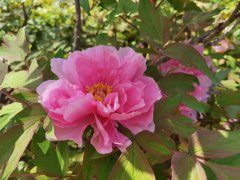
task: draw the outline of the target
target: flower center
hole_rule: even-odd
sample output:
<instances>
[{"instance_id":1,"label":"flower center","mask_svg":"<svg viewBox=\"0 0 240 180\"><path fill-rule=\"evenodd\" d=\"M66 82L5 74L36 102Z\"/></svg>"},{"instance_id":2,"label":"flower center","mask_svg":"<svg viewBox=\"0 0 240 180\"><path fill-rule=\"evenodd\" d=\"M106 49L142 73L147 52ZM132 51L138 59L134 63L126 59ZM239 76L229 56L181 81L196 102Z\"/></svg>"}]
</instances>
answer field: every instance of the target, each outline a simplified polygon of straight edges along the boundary
<instances>
[{"instance_id":1,"label":"flower center","mask_svg":"<svg viewBox=\"0 0 240 180\"><path fill-rule=\"evenodd\" d=\"M92 86L91 87L87 87L86 90L87 92L92 94L93 95L95 100L98 101L99 101L103 102L105 98L108 94L112 92L112 86L105 84L101 82L96 84L95 84Z\"/></svg>"}]
</instances>

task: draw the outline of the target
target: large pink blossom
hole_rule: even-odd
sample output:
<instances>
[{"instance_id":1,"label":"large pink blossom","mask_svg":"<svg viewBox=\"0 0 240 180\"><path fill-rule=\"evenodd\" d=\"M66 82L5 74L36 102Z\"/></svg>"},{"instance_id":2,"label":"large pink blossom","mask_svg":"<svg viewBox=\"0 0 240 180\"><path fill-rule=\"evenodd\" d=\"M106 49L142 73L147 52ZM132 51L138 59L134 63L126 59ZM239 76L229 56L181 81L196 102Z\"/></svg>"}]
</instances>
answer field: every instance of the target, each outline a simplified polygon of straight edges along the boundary
<instances>
[{"instance_id":1,"label":"large pink blossom","mask_svg":"<svg viewBox=\"0 0 240 180\"><path fill-rule=\"evenodd\" d=\"M170 60L164 63L163 63L159 66L160 72L161 72L163 76L174 73L184 73L192 75L197 77L199 82L199 84L194 84L195 90L189 94L196 98L198 101L202 102L206 102L209 96L209 89L212 84L211 80L204 74L199 70L193 67L189 68L185 66L178 61L174 59L170 59ZM195 121L197 120L197 113L196 111L189 108L182 104L180 104L179 109L181 114L185 115L187 116ZM206 62L208 66L213 71L217 70L213 67L213 66L209 57L204 57ZM204 50L203 46L196 46L195 48L197 49L199 53L203 55Z\"/></svg>"},{"instance_id":2,"label":"large pink blossom","mask_svg":"<svg viewBox=\"0 0 240 180\"><path fill-rule=\"evenodd\" d=\"M158 86L152 78L144 76L144 72L146 69L146 60L141 55L136 53L130 48L122 48L117 51L114 47L106 46L97 46L83 51L77 51L70 53L67 60L58 58L52 59L51 62L52 71L58 76L59 80L50 80L43 83L36 89L39 95L40 102L47 112L53 123L55 136L54 140L74 140L80 147L82 144L82 137L86 127L91 126L94 132L90 141L99 153L110 153L115 146L123 152L132 142L118 130L119 125L126 126L134 135L144 130L154 132L153 113L153 104L162 97Z\"/></svg>"}]
</instances>

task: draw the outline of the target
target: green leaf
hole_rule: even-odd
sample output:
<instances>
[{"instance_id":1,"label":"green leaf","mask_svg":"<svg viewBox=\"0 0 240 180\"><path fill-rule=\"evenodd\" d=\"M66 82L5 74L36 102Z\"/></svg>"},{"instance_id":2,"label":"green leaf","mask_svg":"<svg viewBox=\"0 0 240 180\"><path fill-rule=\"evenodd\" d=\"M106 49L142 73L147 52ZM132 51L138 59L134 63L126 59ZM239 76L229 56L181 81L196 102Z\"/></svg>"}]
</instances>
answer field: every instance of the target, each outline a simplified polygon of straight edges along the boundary
<instances>
[{"instance_id":1,"label":"green leaf","mask_svg":"<svg viewBox=\"0 0 240 180\"><path fill-rule=\"evenodd\" d=\"M88 15L90 15L90 8L89 1L87 0L80 0L80 4L81 6Z\"/></svg>"},{"instance_id":2,"label":"green leaf","mask_svg":"<svg viewBox=\"0 0 240 180\"><path fill-rule=\"evenodd\" d=\"M188 25L199 24L204 24L208 25L210 23L214 20L213 17L214 16L219 13L215 12L201 12L193 11L189 11L185 13L184 16L183 20L184 24Z\"/></svg>"},{"instance_id":3,"label":"green leaf","mask_svg":"<svg viewBox=\"0 0 240 180\"><path fill-rule=\"evenodd\" d=\"M231 131L217 130L211 131L206 129L202 129L197 131L191 136L189 146L189 152L198 156L208 158L222 158L240 153L240 140L239 142L240 135L240 131Z\"/></svg>"},{"instance_id":4,"label":"green leaf","mask_svg":"<svg viewBox=\"0 0 240 180\"><path fill-rule=\"evenodd\" d=\"M33 135L39 124L38 118L35 119L31 118L31 120L23 124L14 126L7 131L7 132L0 134L0 143L5 145L4 146L0 146L0 155L1 153L0 160L0 166L2 165L3 169L2 174L0 174L2 178L2 180L7 180L8 178L15 169L16 168L21 157L28 145L31 140Z\"/></svg>"},{"instance_id":5,"label":"green leaf","mask_svg":"<svg viewBox=\"0 0 240 180\"><path fill-rule=\"evenodd\" d=\"M218 159L214 159L210 160L210 162L222 165L233 166L235 166L240 167L240 154L237 154L229 157Z\"/></svg>"},{"instance_id":6,"label":"green leaf","mask_svg":"<svg viewBox=\"0 0 240 180\"><path fill-rule=\"evenodd\" d=\"M155 81L158 81L160 77L160 73L157 66L155 65L148 65L147 68L146 72L145 70L145 75L152 77Z\"/></svg>"},{"instance_id":7,"label":"green leaf","mask_svg":"<svg viewBox=\"0 0 240 180\"><path fill-rule=\"evenodd\" d=\"M35 155L36 157L33 162L37 165L38 171L42 172L47 175L50 176L64 176L67 172L68 163L69 157L68 150L68 146L67 142L58 142L56 148L55 148L54 144L45 138L45 133L43 129L40 129L37 134L33 137L33 140L31 146L32 151Z\"/></svg>"},{"instance_id":8,"label":"green leaf","mask_svg":"<svg viewBox=\"0 0 240 180\"><path fill-rule=\"evenodd\" d=\"M168 41L169 37L169 31L168 23L161 13L160 7L157 11L155 8L153 4L148 0L141 0L139 3L139 14L141 21L140 26L140 30L143 37L154 46L159 47L161 47Z\"/></svg>"},{"instance_id":9,"label":"green leaf","mask_svg":"<svg viewBox=\"0 0 240 180\"><path fill-rule=\"evenodd\" d=\"M0 132L12 119L13 121L14 116L19 112L22 110L23 110L23 105L20 103L15 102L4 106L3 106L1 110L0 111Z\"/></svg>"},{"instance_id":10,"label":"green leaf","mask_svg":"<svg viewBox=\"0 0 240 180\"><path fill-rule=\"evenodd\" d=\"M191 135L196 131L196 128L194 127L193 120L187 117L182 115L177 115L179 116L172 117L165 119L160 120L156 127L158 129L165 129L175 134L177 134L183 137L187 138Z\"/></svg>"},{"instance_id":11,"label":"green leaf","mask_svg":"<svg viewBox=\"0 0 240 180\"><path fill-rule=\"evenodd\" d=\"M236 91L230 90L225 90L221 91L218 95L217 94L216 101L219 105L225 107L223 106L234 105L240 105L240 90Z\"/></svg>"},{"instance_id":12,"label":"green leaf","mask_svg":"<svg viewBox=\"0 0 240 180\"><path fill-rule=\"evenodd\" d=\"M36 103L34 104L33 104L29 106L28 106L18 113L14 118L19 122L23 122L28 121L30 117L32 118L36 118L40 119L46 116L46 112L40 104Z\"/></svg>"},{"instance_id":13,"label":"green leaf","mask_svg":"<svg viewBox=\"0 0 240 180\"><path fill-rule=\"evenodd\" d=\"M187 95L182 98L182 103L188 107L199 112L200 112L204 113L208 111L209 107L209 105L205 103L201 102L200 102L195 98L192 96Z\"/></svg>"},{"instance_id":14,"label":"green leaf","mask_svg":"<svg viewBox=\"0 0 240 180\"><path fill-rule=\"evenodd\" d=\"M171 151L164 143L158 135L152 133L147 131L142 131L144 132L139 133L135 138L138 144L146 151L157 156L167 156L171 155Z\"/></svg>"},{"instance_id":15,"label":"green leaf","mask_svg":"<svg viewBox=\"0 0 240 180\"><path fill-rule=\"evenodd\" d=\"M6 74L7 74L8 70L8 65L4 63L0 62L0 86L1 84L2 83L4 79Z\"/></svg>"},{"instance_id":16,"label":"green leaf","mask_svg":"<svg viewBox=\"0 0 240 180\"><path fill-rule=\"evenodd\" d=\"M217 79L213 73L209 68L206 63L205 60L197 50L191 46L186 44L178 43L173 43L168 45L163 49L162 53L166 56L173 58L179 61L183 64L188 67L194 67L198 69L208 76L215 84L219 83L218 79Z\"/></svg>"},{"instance_id":17,"label":"green leaf","mask_svg":"<svg viewBox=\"0 0 240 180\"><path fill-rule=\"evenodd\" d=\"M22 28L18 31L17 36L9 35L5 35L4 38L4 42L0 48L0 57L8 60L9 62L20 61L24 60L29 50L29 46L26 40L25 32L25 28Z\"/></svg>"},{"instance_id":18,"label":"green leaf","mask_svg":"<svg viewBox=\"0 0 240 180\"><path fill-rule=\"evenodd\" d=\"M176 0L178 1L174 0L167 0L173 7L175 9L178 11L182 11L184 7L185 2L189 0Z\"/></svg>"},{"instance_id":19,"label":"green leaf","mask_svg":"<svg viewBox=\"0 0 240 180\"><path fill-rule=\"evenodd\" d=\"M135 180L155 180L155 177L152 169L144 154L143 153L135 142L133 142L133 144L129 147L128 147L126 152L125 152L121 155L113 168L109 177L108 180L124 180L128 179Z\"/></svg>"},{"instance_id":20,"label":"green leaf","mask_svg":"<svg viewBox=\"0 0 240 180\"><path fill-rule=\"evenodd\" d=\"M133 2L132 0L119 0L118 5L117 3L117 8L116 15L122 13L123 11L123 13L127 14L131 13L130 14L136 13L138 10L138 4Z\"/></svg>"},{"instance_id":21,"label":"green leaf","mask_svg":"<svg viewBox=\"0 0 240 180\"><path fill-rule=\"evenodd\" d=\"M84 180L91 180L95 178L99 180L106 180L108 177L114 165L118 158L116 153L109 154L105 155L98 154L92 145L88 144L87 145L84 153L83 166L83 174Z\"/></svg>"},{"instance_id":22,"label":"green leaf","mask_svg":"<svg viewBox=\"0 0 240 180\"><path fill-rule=\"evenodd\" d=\"M177 112L178 112L180 101L181 103L182 95L180 94L175 94L177 95L169 96L165 99L163 99L159 101L155 104L154 113L154 122L157 123L163 119L167 118L168 117L175 114Z\"/></svg>"},{"instance_id":23,"label":"green leaf","mask_svg":"<svg viewBox=\"0 0 240 180\"><path fill-rule=\"evenodd\" d=\"M163 92L164 92L168 95L185 94L188 92L191 92L195 90L194 85L194 83L198 83L198 79L194 76L189 74L181 73L174 73L167 76L163 77L160 78L158 82L159 86Z\"/></svg>"},{"instance_id":24,"label":"green leaf","mask_svg":"<svg viewBox=\"0 0 240 180\"><path fill-rule=\"evenodd\" d=\"M15 72L16 71L12 71L6 75L4 80L1 86L0 87L5 88L21 88L23 87L32 89L36 90L35 89L42 81L42 73L40 68L39 68L36 60L33 60L30 66L29 70L23 70ZM17 82L16 80L17 78Z\"/></svg>"},{"instance_id":25,"label":"green leaf","mask_svg":"<svg viewBox=\"0 0 240 180\"><path fill-rule=\"evenodd\" d=\"M116 5L116 0L100 0L100 4L99 5L104 8L104 9L111 8Z\"/></svg>"},{"instance_id":26,"label":"green leaf","mask_svg":"<svg viewBox=\"0 0 240 180\"><path fill-rule=\"evenodd\" d=\"M183 153L177 152L173 155L171 164L172 168L172 179L175 180L206 180L207 178L205 173L200 163L195 160L197 159L195 159L186 153Z\"/></svg>"},{"instance_id":27,"label":"green leaf","mask_svg":"<svg viewBox=\"0 0 240 180\"><path fill-rule=\"evenodd\" d=\"M14 94L12 95L18 99L22 100L23 101L33 103L37 103L38 101L38 96L37 94L32 92L29 92L25 91L27 92L22 92Z\"/></svg>"},{"instance_id":28,"label":"green leaf","mask_svg":"<svg viewBox=\"0 0 240 180\"><path fill-rule=\"evenodd\" d=\"M240 119L240 105L229 105L224 108L224 109L227 114L229 118L234 119Z\"/></svg>"},{"instance_id":29,"label":"green leaf","mask_svg":"<svg viewBox=\"0 0 240 180\"><path fill-rule=\"evenodd\" d=\"M205 163L216 175L218 180L232 180L239 179L240 175L240 167L236 167L223 165L216 164L208 161Z\"/></svg>"},{"instance_id":30,"label":"green leaf","mask_svg":"<svg viewBox=\"0 0 240 180\"><path fill-rule=\"evenodd\" d=\"M96 44L99 45L114 45L116 46L118 42L117 41L115 37L109 37L107 33L100 33L96 38Z\"/></svg>"}]
</instances>

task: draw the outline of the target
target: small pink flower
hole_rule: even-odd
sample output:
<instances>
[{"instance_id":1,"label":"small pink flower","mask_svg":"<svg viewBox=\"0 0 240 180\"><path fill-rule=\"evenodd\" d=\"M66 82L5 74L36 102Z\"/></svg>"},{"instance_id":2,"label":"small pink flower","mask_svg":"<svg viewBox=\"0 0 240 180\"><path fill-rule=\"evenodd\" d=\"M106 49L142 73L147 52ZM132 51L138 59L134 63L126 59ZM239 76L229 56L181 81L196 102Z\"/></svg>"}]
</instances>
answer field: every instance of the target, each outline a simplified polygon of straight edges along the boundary
<instances>
[{"instance_id":1,"label":"small pink flower","mask_svg":"<svg viewBox=\"0 0 240 180\"><path fill-rule=\"evenodd\" d=\"M226 38L224 39L220 41L219 41L218 45L216 45L212 46L212 50L213 49L215 53L224 53L231 49L233 49L233 46L230 41Z\"/></svg>"},{"instance_id":2,"label":"small pink flower","mask_svg":"<svg viewBox=\"0 0 240 180\"><path fill-rule=\"evenodd\" d=\"M146 69L146 60L141 55L136 53L130 48L122 48L117 51L114 47L106 46L97 46L83 51L77 51L70 53L67 60L58 58L52 59L51 63L52 71L60 78L57 80L50 80L43 83L36 89L39 95L40 102L46 110L54 125L55 140L74 140L80 147L82 144L82 136L86 127L91 126L94 132L91 142L99 153L110 153L114 146L123 151L132 143L129 139L118 131L119 124L129 129L134 135L144 130L154 132L153 113L153 106L156 101L161 99L161 94L158 86L152 78L144 76L144 72Z\"/></svg>"},{"instance_id":3,"label":"small pink flower","mask_svg":"<svg viewBox=\"0 0 240 180\"><path fill-rule=\"evenodd\" d=\"M178 61L174 59L170 59L170 60L166 62L161 64L159 67L159 69L164 76L169 74L176 73L184 73L192 75L197 77L199 82L199 86L198 84L194 84L195 90L189 94L191 95L197 99L197 100L202 102L206 102L209 96L209 89L212 84L211 80L204 74L199 70L195 68L190 68L186 67ZM195 121L197 121L197 112L181 104L179 107L179 109L182 115L186 115L187 116ZM211 61L209 57L205 57L206 62L210 69L211 67L212 71L215 71L215 69L212 65ZM201 55L202 54L204 50L203 46L197 46L195 47Z\"/></svg>"}]
</instances>

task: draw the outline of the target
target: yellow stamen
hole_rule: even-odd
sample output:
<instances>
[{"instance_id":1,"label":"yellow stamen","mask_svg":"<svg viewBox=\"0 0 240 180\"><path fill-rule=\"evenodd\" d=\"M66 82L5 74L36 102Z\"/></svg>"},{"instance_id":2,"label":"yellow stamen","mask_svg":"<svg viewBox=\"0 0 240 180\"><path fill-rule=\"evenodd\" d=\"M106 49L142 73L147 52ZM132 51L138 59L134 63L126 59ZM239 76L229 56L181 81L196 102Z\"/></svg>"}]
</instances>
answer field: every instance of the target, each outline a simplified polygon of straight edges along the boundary
<instances>
[{"instance_id":1,"label":"yellow stamen","mask_svg":"<svg viewBox=\"0 0 240 180\"><path fill-rule=\"evenodd\" d=\"M112 92L112 86L105 84L101 82L96 84L95 84L92 86L91 87L87 87L86 90L87 92L92 94L93 95L95 100L98 101L99 101L103 102L105 98L108 94Z\"/></svg>"}]
</instances>

